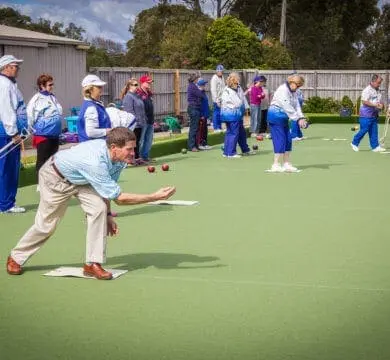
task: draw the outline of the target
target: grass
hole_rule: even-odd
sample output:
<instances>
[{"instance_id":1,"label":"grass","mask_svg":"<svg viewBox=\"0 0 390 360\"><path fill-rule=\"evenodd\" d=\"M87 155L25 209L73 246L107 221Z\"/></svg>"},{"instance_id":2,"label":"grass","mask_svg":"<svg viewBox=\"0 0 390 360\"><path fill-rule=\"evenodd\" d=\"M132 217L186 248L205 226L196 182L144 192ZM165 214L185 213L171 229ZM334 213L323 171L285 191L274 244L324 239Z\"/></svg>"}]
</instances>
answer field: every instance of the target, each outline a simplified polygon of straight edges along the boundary
<instances>
[{"instance_id":1,"label":"grass","mask_svg":"<svg viewBox=\"0 0 390 360\"><path fill-rule=\"evenodd\" d=\"M349 141L352 135L349 125L330 125L314 124L305 133L310 138L294 145L293 163L304 170L298 174L266 174L272 160L272 146L269 140L261 142L259 153L255 156L232 160L222 158L219 146L208 152L169 155L158 160L157 173L149 174L144 167L127 169L119 181L123 191L149 192L163 185L174 184L178 187L175 199L200 201L199 206L185 207L143 205L115 208L119 213L120 236L108 241L108 266L130 270L122 277L112 282L44 277L43 273L61 265L79 266L83 263L85 247L85 220L78 203L73 200L53 237L27 264L25 274L19 277L0 275L0 352L2 360L100 359L239 360L306 360L386 360L390 358L390 326L388 321L390 294L387 187L390 174L389 155L372 153L364 139L359 154L350 150ZM18 192L18 203L29 209L25 215L0 217L2 233L0 266L4 268L6 256L33 221L38 200L34 186L26 186ZM160 172L159 165L166 161L172 169L168 172ZM323 138L346 138L346 141L324 141Z\"/></svg>"}]
</instances>

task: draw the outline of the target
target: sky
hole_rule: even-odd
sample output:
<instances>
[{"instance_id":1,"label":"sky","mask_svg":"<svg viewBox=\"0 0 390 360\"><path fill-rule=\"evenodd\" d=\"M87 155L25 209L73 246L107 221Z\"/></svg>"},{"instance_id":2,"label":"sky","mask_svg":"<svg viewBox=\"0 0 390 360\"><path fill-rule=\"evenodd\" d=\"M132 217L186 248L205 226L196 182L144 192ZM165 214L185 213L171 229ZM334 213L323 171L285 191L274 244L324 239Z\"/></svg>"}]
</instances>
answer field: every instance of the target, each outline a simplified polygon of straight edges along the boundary
<instances>
[{"instance_id":1,"label":"sky","mask_svg":"<svg viewBox=\"0 0 390 360\"><path fill-rule=\"evenodd\" d=\"M140 11L153 7L157 3L156 0L15 0L11 1L1 1L0 7L11 7L16 9L24 15L28 15L35 21L40 17L50 20L52 23L59 22L66 24L73 22L78 26L82 26L86 31L86 36L90 39L93 37L99 36L123 43L130 39L131 35L128 31L129 25L134 23L135 18Z\"/></svg>"},{"instance_id":2,"label":"sky","mask_svg":"<svg viewBox=\"0 0 390 360\"><path fill-rule=\"evenodd\" d=\"M86 31L86 35L89 40L93 37L99 36L119 42L124 43L132 37L128 31L129 25L133 25L137 14L143 10L153 7L159 1L155 0L14 0L12 1L1 1L0 7L12 7L18 10L24 15L28 15L35 21L40 17L51 20L52 24L57 21L62 22L66 25L71 22L83 27ZM390 0L379 0L378 5L386 3L390 3ZM213 9L209 8L210 14Z\"/></svg>"}]
</instances>

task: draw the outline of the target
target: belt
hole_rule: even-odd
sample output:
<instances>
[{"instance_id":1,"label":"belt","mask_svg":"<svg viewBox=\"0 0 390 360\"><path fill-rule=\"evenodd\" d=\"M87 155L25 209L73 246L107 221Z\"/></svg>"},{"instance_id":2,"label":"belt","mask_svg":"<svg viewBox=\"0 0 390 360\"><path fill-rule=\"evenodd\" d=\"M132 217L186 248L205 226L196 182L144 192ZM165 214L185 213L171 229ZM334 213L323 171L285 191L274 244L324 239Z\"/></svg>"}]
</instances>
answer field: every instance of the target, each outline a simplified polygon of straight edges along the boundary
<instances>
[{"instance_id":1,"label":"belt","mask_svg":"<svg viewBox=\"0 0 390 360\"><path fill-rule=\"evenodd\" d=\"M61 173L56 166L54 162L52 162L51 165L53 168L55 172L59 177L67 182L69 182Z\"/></svg>"}]
</instances>

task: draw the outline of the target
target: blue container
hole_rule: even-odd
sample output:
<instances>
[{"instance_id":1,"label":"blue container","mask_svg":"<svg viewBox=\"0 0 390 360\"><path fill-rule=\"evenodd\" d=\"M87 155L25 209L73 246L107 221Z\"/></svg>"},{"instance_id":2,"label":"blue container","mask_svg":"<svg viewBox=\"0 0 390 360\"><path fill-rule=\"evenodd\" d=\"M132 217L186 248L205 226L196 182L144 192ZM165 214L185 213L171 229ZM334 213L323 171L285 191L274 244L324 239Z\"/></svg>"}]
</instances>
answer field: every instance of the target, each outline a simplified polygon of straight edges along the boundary
<instances>
[{"instance_id":1,"label":"blue container","mask_svg":"<svg viewBox=\"0 0 390 360\"><path fill-rule=\"evenodd\" d=\"M77 124L78 116L67 116L69 117L65 117L66 122L67 126L66 127L68 128L68 132L73 133L77 133Z\"/></svg>"}]
</instances>

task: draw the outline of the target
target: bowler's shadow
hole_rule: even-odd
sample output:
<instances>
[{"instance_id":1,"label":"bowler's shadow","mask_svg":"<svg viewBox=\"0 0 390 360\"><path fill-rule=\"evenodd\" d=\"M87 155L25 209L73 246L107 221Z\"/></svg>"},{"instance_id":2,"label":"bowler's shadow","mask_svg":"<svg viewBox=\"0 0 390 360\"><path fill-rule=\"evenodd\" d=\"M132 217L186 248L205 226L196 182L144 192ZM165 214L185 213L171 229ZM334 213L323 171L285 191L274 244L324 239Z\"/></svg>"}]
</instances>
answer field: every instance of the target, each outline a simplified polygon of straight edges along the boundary
<instances>
[{"instance_id":1,"label":"bowler's shadow","mask_svg":"<svg viewBox=\"0 0 390 360\"><path fill-rule=\"evenodd\" d=\"M107 263L103 266L108 268L113 267L133 271L147 268L152 266L161 269L186 269L209 268L217 268L227 266L220 264L209 264L220 259L215 256L201 256L190 254L168 253L138 253L136 254L127 254L108 258ZM82 267L83 263L73 263L71 264L37 265L33 266L26 266L26 271L49 271L61 267Z\"/></svg>"},{"instance_id":2,"label":"bowler's shadow","mask_svg":"<svg viewBox=\"0 0 390 360\"><path fill-rule=\"evenodd\" d=\"M299 166L298 164L298 168L301 170L313 168L317 169L328 170L332 167L335 166L341 166L345 164L341 163L329 163L327 164L315 164L305 165Z\"/></svg>"},{"instance_id":3,"label":"bowler's shadow","mask_svg":"<svg viewBox=\"0 0 390 360\"><path fill-rule=\"evenodd\" d=\"M215 256L200 256L191 254L169 253L138 253L136 254L130 254L111 257L107 260L107 267L116 265L119 268L133 271L141 269L145 269L152 266L158 269L185 269L208 268L216 268L226 266L221 264L209 264L220 259Z\"/></svg>"}]
</instances>

